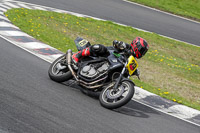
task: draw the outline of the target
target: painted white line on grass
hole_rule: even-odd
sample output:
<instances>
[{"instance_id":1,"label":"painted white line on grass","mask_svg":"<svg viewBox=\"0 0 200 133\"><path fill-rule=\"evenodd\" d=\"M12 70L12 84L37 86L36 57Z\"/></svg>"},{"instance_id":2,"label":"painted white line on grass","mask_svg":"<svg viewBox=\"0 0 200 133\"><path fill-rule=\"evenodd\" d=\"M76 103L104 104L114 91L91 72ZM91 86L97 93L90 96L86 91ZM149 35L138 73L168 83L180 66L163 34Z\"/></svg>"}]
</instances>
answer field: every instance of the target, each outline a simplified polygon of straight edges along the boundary
<instances>
[{"instance_id":1,"label":"painted white line on grass","mask_svg":"<svg viewBox=\"0 0 200 133\"><path fill-rule=\"evenodd\" d=\"M158 9L157 9L147 6L137 3L126 0L122 0L125 2L129 3L143 7L153 10L159 12L172 16L186 20L199 24L200 24L200 22L193 20L183 17L170 13L163 11L162 11Z\"/></svg>"},{"instance_id":2,"label":"painted white line on grass","mask_svg":"<svg viewBox=\"0 0 200 133\"><path fill-rule=\"evenodd\" d=\"M68 13L66 12L61 11L63 10L56 9L51 10L58 13Z\"/></svg>"},{"instance_id":3,"label":"painted white line on grass","mask_svg":"<svg viewBox=\"0 0 200 133\"><path fill-rule=\"evenodd\" d=\"M35 9L42 10L46 11L46 9L38 6L33 8Z\"/></svg>"}]
</instances>

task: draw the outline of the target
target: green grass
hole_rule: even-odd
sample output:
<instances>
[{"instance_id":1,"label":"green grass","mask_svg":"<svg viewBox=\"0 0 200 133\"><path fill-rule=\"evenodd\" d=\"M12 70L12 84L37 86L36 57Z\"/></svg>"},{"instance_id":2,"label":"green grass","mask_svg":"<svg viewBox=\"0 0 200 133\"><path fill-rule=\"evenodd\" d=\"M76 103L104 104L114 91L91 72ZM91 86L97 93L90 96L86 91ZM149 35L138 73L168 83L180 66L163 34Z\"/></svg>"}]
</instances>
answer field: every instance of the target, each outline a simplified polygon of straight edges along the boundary
<instances>
[{"instance_id":1,"label":"green grass","mask_svg":"<svg viewBox=\"0 0 200 133\"><path fill-rule=\"evenodd\" d=\"M200 57L200 47L193 46L188 44L176 41L162 37L154 33L150 33L139 31L130 27L121 26L114 23L110 21L103 21L95 20L91 18L86 18L78 17L68 14L63 14L59 13L36 10L20 9L11 9L4 14L17 26L23 31L29 34L37 39L54 47L64 52L69 48L73 50L73 51L77 51L73 40L78 36L82 37L88 40L93 44L97 43L102 44L109 46L112 45L112 40L120 40L125 42L130 43L135 37L140 36L144 38L148 41L150 48L146 55L142 59L138 60L140 72L141 72L141 81L136 79L138 78L132 77L137 86L141 86L145 89L149 91L157 94L163 97L183 104L194 108L200 110Z\"/></svg>"},{"instance_id":2,"label":"green grass","mask_svg":"<svg viewBox=\"0 0 200 133\"><path fill-rule=\"evenodd\" d=\"M200 21L200 0L128 0L130 1L138 3L151 7L165 11L178 15L189 18L195 20Z\"/></svg>"}]
</instances>

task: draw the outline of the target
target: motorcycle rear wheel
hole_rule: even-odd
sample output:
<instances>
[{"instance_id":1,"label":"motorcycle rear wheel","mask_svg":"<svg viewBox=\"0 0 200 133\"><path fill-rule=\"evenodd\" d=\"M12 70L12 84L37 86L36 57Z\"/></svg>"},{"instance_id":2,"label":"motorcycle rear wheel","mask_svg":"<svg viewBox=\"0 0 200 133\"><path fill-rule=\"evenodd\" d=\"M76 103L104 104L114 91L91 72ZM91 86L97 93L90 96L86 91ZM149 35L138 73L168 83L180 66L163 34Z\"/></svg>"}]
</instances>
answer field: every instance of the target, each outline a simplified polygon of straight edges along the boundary
<instances>
[{"instance_id":1,"label":"motorcycle rear wheel","mask_svg":"<svg viewBox=\"0 0 200 133\"><path fill-rule=\"evenodd\" d=\"M61 61L65 60L67 61L65 58L66 55L62 55L62 56L56 59L50 66L48 72L50 79L52 79L54 81L59 82L63 82L68 80L72 78L72 74L70 70L69 70L67 66L61 64Z\"/></svg>"},{"instance_id":2,"label":"motorcycle rear wheel","mask_svg":"<svg viewBox=\"0 0 200 133\"><path fill-rule=\"evenodd\" d=\"M120 107L126 104L131 100L133 96L135 91L134 86L130 81L121 81L123 82L119 85L118 90L116 93L113 88L114 86L114 84L109 85L109 86L102 90L102 91L99 98L100 104L104 107L110 109L115 109Z\"/></svg>"}]
</instances>

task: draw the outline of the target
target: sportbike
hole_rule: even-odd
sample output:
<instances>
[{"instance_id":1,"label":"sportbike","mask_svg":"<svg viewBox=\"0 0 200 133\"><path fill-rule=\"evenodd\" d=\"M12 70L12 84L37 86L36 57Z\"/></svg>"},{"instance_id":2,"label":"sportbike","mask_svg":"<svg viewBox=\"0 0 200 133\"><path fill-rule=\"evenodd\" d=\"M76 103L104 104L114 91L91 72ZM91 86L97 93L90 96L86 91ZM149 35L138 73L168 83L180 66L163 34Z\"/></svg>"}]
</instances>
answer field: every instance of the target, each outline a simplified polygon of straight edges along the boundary
<instances>
[{"instance_id":1,"label":"sportbike","mask_svg":"<svg viewBox=\"0 0 200 133\"><path fill-rule=\"evenodd\" d=\"M64 82L73 79L76 81L77 85L81 87L83 92L87 92L91 94L99 94L99 100L101 105L106 108L111 109L119 108L127 103L131 100L133 96L135 91L134 87L135 85L132 80L129 79L130 76L135 75L139 77L138 64L134 57L128 53L125 49L123 52L119 52L113 47L108 47L109 55L106 57L98 57L90 56L82 58L77 65L73 63L72 58L73 51L70 49L62 56L58 58L51 64L48 72L51 79L57 82ZM86 40L79 37L75 39L75 43L79 51L85 48L90 46L90 43Z\"/></svg>"}]
</instances>

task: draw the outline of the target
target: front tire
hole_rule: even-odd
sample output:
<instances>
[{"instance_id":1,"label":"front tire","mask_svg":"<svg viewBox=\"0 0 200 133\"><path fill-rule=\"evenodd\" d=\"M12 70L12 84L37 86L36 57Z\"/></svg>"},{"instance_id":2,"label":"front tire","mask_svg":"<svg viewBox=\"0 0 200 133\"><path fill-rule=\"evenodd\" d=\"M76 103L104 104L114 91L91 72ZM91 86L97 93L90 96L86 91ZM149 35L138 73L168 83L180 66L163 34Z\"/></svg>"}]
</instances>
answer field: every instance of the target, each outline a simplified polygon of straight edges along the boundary
<instances>
[{"instance_id":1,"label":"front tire","mask_svg":"<svg viewBox=\"0 0 200 133\"><path fill-rule=\"evenodd\" d=\"M63 82L68 80L72 78L72 74L70 70L69 71L68 67L61 64L62 61L65 60L67 61L65 58L66 55L62 55L62 56L56 59L50 66L48 72L50 79L52 79L54 81L59 82Z\"/></svg>"},{"instance_id":2,"label":"front tire","mask_svg":"<svg viewBox=\"0 0 200 133\"><path fill-rule=\"evenodd\" d=\"M113 90L114 84L110 84L109 86L102 90L102 91L99 98L100 104L104 107L110 109L115 109L120 107L126 104L131 100L133 96L135 91L134 86L130 81L121 81L123 82L119 85L118 90L117 92L114 92L114 88Z\"/></svg>"}]
</instances>

